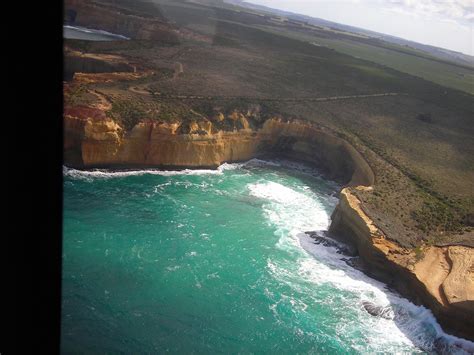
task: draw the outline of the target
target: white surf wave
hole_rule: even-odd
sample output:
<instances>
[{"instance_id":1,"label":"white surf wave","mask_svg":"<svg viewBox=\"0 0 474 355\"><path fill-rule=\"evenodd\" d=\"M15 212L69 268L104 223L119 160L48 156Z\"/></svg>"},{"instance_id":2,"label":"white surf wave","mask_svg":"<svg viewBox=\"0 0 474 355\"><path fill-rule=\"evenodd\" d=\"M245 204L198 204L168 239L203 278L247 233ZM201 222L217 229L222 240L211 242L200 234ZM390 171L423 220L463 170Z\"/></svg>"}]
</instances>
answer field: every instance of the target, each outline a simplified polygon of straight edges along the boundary
<instances>
[{"instance_id":1,"label":"white surf wave","mask_svg":"<svg viewBox=\"0 0 474 355\"><path fill-rule=\"evenodd\" d=\"M63 166L63 176L66 176L70 178L86 180L90 181L94 179L100 179L121 178L130 176L153 175L167 176L188 175L221 175L226 171L239 169L243 167L247 167L268 165L270 166L279 164L273 162L269 162L257 159L253 159L242 163L223 163L215 169L192 169L174 170L148 169L126 170L98 169L88 170L81 170Z\"/></svg>"},{"instance_id":2,"label":"white surf wave","mask_svg":"<svg viewBox=\"0 0 474 355\"><path fill-rule=\"evenodd\" d=\"M474 343L444 333L431 312L425 308L417 306L387 289L386 285L370 278L361 272L347 265L335 248L316 244L304 231L326 230L330 223L329 209L325 206L335 206L338 200L331 196L322 196L315 193L307 186L302 185L289 187L273 181L263 180L246 186L250 195L263 200L263 210L267 223L273 226L278 237L277 248L294 256L286 261L267 259L268 270L274 278L299 292L310 294L315 285L328 284L343 292L350 292L357 301L349 300L349 307L359 307L357 315L357 328L362 327L367 334L370 351L417 352L416 346L424 351L437 351L441 346L443 353L474 354ZM283 166L284 163L253 159L245 163L223 164L216 169L207 169L170 171L153 169L118 171L99 169L86 171L63 167L63 175L73 179L81 179L86 180L120 178L129 176L150 175L172 176L177 175L220 175L229 170L266 165ZM392 320L369 315L361 306L362 301L369 301L378 306L392 308L394 316ZM288 301L305 311L308 304L292 298ZM354 324L341 324L340 332L349 331ZM314 303L320 301L313 298Z\"/></svg>"},{"instance_id":3,"label":"white surf wave","mask_svg":"<svg viewBox=\"0 0 474 355\"><path fill-rule=\"evenodd\" d=\"M117 171L105 169L83 170L76 169L63 166L63 176L66 176L70 178L86 180L90 181L94 179L105 179L120 178L132 176L153 175L167 176L186 175L221 175L226 170L233 170L238 168L243 164L230 164L224 163L216 169L194 169L172 170L145 169L135 170Z\"/></svg>"},{"instance_id":4,"label":"white surf wave","mask_svg":"<svg viewBox=\"0 0 474 355\"><path fill-rule=\"evenodd\" d=\"M275 227L275 234L279 236L276 247L296 257L296 264L290 257L287 261L267 259L267 266L270 273L280 282L286 284L296 291L311 295L311 285L327 284L339 290L353 294L347 307L359 307L358 313L357 326L363 327L367 335L368 347L372 351L396 352L441 351L448 354L468 354L474 352L474 343L444 333L431 312L425 308L414 304L387 289L385 284L372 279L361 272L349 266L342 260L345 256L338 253L335 247L326 247L321 244L315 244L313 239L302 232L310 230L325 230L329 226L330 218L321 202L321 197L307 189L301 188L292 188L273 182L266 181L248 185L250 195L263 199L265 202L263 206L264 214L268 223ZM393 319L371 316L361 306L363 301L369 301L375 305L386 308L386 312L393 314ZM341 332L349 331L355 324L341 324ZM313 302L322 302L315 298ZM364 351L368 348L359 349L355 350ZM359 301L354 304L354 298Z\"/></svg>"},{"instance_id":5,"label":"white surf wave","mask_svg":"<svg viewBox=\"0 0 474 355\"><path fill-rule=\"evenodd\" d=\"M360 271L348 266L344 260L345 256L339 254L335 247L326 247L321 244L317 244L307 235L301 232L298 236L302 248L312 255L315 259L300 260L299 274L304 276L308 280L318 284L329 282L334 286L342 290L346 290L359 295L361 301L369 301L380 307L390 307L394 315L393 320L379 320L384 324L383 334L385 338L384 343L388 340L392 341L396 338L405 343L409 342L426 351L438 351L441 347L445 353L454 354L474 354L474 343L467 340L446 334L439 325L431 311L422 306L417 306L399 295L388 290L385 284L369 277Z\"/></svg>"},{"instance_id":6,"label":"white surf wave","mask_svg":"<svg viewBox=\"0 0 474 355\"><path fill-rule=\"evenodd\" d=\"M298 240L286 236L290 235L295 235L301 231L310 230L327 229L329 222L329 216L321 204L317 199L316 195L310 191L303 192L292 189L275 182L264 182L247 185L251 195L268 201L263 206L264 213L269 223L275 226L280 237L277 247L287 249L289 241L292 249L297 246ZM301 213L303 208L306 213Z\"/></svg>"},{"instance_id":7,"label":"white surf wave","mask_svg":"<svg viewBox=\"0 0 474 355\"><path fill-rule=\"evenodd\" d=\"M94 169L90 170L81 170L63 166L63 175L75 179L81 179L85 180L100 179L119 178L131 176L152 175L170 176L183 175L221 175L226 171L235 170L243 168L262 167L266 166L271 167L281 167L317 176L319 171L302 164L284 160L263 160L254 158L242 163L223 163L215 169L194 169L172 170L165 170L149 168L133 170ZM334 182L333 187L338 186Z\"/></svg>"}]
</instances>

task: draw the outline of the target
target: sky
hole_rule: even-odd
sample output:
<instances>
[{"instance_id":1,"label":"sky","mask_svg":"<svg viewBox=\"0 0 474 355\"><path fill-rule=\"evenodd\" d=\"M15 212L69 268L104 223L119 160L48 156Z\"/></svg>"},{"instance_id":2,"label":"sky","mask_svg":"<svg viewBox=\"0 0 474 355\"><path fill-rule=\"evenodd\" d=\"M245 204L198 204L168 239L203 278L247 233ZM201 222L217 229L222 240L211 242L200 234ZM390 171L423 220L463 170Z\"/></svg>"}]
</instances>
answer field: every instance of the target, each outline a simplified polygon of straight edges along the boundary
<instances>
[{"instance_id":1,"label":"sky","mask_svg":"<svg viewBox=\"0 0 474 355\"><path fill-rule=\"evenodd\" d=\"M399 37L421 43L449 49L474 56L474 0L323 0L247 0L248 2L319 18L343 24L350 25L374 31Z\"/></svg>"}]
</instances>

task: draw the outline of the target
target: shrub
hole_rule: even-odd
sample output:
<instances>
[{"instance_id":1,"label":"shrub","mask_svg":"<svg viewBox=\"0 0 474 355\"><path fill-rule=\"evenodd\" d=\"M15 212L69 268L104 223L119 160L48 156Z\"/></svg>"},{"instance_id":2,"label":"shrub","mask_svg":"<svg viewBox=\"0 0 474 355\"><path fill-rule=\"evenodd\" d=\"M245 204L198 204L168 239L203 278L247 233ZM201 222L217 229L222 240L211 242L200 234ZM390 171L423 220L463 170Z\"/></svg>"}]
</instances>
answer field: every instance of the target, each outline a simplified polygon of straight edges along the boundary
<instances>
[{"instance_id":1,"label":"shrub","mask_svg":"<svg viewBox=\"0 0 474 355\"><path fill-rule=\"evenodd\" d=\"M414 249L415 255L416 260L419 261L423 258L424 255L423 250L420 245Z\"/></svg>"},{"instance_id":2,"label":"shrub","mask_svg":"<svg viewBox=\"0 0 474 355\"><path fill-rule=\"evenodd\" d=\"M109 110L110 115L120 123L126 131L129 131L138 123L145 117L145 111L136 103L132 101L117 100L112 103L112 107L110 111Z\"/></svg>"},{"instance_id":3,"label":"shrub","mask_svg":"<svg viewBox=\"0 0 474 355\"><path fill-rule=\"evenodd\" d=\"M87 92L87 90L84 85L69 85L67 89L64 94L64 101L65 105L70 106L74 106L79 104L83 95Z\"/></svg>"}]
</instances>

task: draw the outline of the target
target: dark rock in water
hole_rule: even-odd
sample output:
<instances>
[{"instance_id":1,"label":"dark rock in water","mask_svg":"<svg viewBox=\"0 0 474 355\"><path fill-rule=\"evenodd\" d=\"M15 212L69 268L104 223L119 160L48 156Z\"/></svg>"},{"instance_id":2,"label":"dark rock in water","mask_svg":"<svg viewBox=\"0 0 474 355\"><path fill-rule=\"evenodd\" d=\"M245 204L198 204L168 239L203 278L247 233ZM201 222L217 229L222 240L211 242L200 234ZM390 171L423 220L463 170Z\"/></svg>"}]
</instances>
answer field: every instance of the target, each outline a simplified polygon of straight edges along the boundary
<instances>
[{"instance_id":1,"label":"dark rock in water","mask_svg":"<svg viewBox=\"0 0 474 355\"><path fill-rule=\"evenodd\" d=\"M356 256L358 251L348 245L339 242L326 236L325 231L308 231L304 233L308 235L315 241L315 244L320 244L327 247L332 247L336 248L337 252L344 255L351 256Z\"/></svg>"},{"instance_id":2,"label":"dark rock in water","mask_svg":"<svg viewBox=\"0 0 474 355\"><path fill-rule=\"evenodd\" d=\"M363 301L362 304L364 308L369 314L386 319L393 319L394 317L393 311L392 311L391 307L387 306L387 307L380 306L368 301Z\"/></svg>"}]
</instances>

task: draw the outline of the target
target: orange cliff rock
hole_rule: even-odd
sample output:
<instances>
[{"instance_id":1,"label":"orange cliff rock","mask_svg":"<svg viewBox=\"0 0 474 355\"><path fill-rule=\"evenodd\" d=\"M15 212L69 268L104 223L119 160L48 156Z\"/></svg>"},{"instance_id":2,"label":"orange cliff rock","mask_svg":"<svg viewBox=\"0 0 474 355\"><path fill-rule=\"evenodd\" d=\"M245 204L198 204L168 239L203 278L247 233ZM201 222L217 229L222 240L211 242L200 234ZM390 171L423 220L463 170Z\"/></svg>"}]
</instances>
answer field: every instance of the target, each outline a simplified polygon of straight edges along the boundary
<instances>
[{"instance_id":1,"label":"orange cliff rock","mask_svg":"<svg viewBox=\"0 0 474 355\"><path fill-rule=\"evenodd\" d=\"M417 258L413 251L402 248L394 242L388 239L363 210L360 202L355 195L350 192L352 188L343 188L340 195L340 201L333 214L329 232L335 237L356 246L369 274L387 283L399 291L403 295L431 309L440 323L447 331L468 339L474 339L474 249L466 246L447 246L443 247L431 246L424 248L422 258Z\"/></svg>"},{"instance_id":2,"label":"orange cliff rock","mask_svg":"<svg viewBox=\"0 0 474 355\"><path fill-rule=\"evenodd\" d=\"M333 178L350 181L354 184L364 183L372 185L374 178L372 171L360 154L345 141L320 128L303 121L284 121L278 118L268 119L259 129L251 129L247 119L243 114L233 115L227 120L238 121L240 129L228 130L215 129L212 122L205 119L189 123L185 134L180 128L182 124L178 122L142 122L136 125L127 133L101 110L88 107L67 109L64 116L65 150L65 164L79 167L117 167L121 166L162 167L216 167L224 162L232 162L248 160L262 154L277 150L281 153L297 159L310 161L317 164Z\"/></svg>"}]
</instances>

